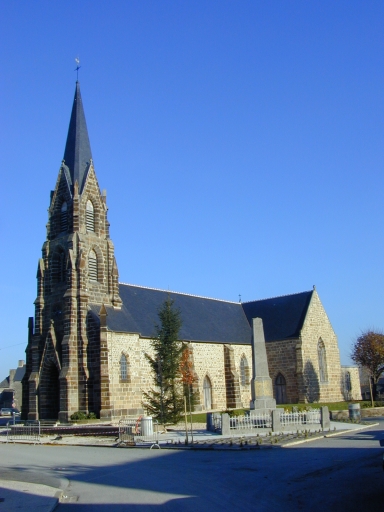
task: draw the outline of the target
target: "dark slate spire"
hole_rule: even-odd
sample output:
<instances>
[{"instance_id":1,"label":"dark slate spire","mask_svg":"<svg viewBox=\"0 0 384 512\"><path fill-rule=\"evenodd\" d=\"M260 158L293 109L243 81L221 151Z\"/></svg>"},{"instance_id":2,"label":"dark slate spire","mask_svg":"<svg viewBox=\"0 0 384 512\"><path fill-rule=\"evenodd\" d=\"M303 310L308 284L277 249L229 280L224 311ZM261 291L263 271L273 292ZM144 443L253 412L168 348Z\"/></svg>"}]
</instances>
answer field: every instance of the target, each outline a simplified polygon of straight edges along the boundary
<instances>
[{"instance_id":1,"label":"dark slate spire","mask_svg":"<svg viewBox=\"0 0 384 512\"><path fill-rule=\"evenodd\" d=\"M76 82L76 87L70 122L68 132L64 156L65 166L68 167L72 183L72 188L77 179L79 186L79 190L81 193L84 178L92 157L85 117L82 102L79 82Z\"/></svg>"}]
</instances>

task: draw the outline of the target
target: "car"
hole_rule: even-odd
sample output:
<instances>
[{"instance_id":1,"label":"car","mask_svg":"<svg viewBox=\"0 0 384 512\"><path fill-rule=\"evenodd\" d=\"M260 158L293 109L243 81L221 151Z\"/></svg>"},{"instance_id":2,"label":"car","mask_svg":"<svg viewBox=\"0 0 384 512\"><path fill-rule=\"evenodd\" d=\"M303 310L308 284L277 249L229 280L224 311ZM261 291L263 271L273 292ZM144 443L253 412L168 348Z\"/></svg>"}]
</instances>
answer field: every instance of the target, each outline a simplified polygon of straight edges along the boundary
<instances>
[{"instance_id":1,"label":"car","mask_svg":"<svg viewBox=\"0 0 384 512\"><path fill-rule=\"evenodd\" d=\"M12 416L13 410L12 408L1 408L0 411L0 416Z\"/></svg>"},{"instance_id":2,"label":"car","mask_svg":"<svg viewBox=\"0 0 384 512\"><path fill-rule=\"evenodd\" d=\"M1 408L0 411L0 416L12 416L13 414L16 416L20 416L20 412L18 409L14 408Z\"/></svg>"}]
</instances>

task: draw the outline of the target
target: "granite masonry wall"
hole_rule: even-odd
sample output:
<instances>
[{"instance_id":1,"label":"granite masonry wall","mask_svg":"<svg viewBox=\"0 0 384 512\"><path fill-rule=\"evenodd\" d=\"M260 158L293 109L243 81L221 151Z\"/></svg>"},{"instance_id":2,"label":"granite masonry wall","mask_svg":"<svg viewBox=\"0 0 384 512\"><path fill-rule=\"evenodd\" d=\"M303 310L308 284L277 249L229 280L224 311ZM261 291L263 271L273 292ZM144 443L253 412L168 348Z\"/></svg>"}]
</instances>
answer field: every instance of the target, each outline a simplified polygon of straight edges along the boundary
<instances>
[{"instance_id":1,"label":"granite masonry wall","mask_svg":"<svg viewBox=\"0 0 384 512\"><path fill-rule=\"evenodd\" d=\"M299 395L300 401L311 402L334 402L343 400L342 387L342 378L338 345L336 335L316 291L314 291L304 324L301 333L301 356L302 360L298 362L298 373ZM322 380L321 376L319 358L319 342L324 344L325 349L326 369L325 367L326 378Z\"/></svg>"},{"instance_id":2,"label":"granite masonry wall","mask_svg":"<svg viewBox=\"0 0 384 512\"><path fill-rule=\"evenodd\" d=\"M277 399L276 386L276 379L280 374L284 377L286 386L286 398L285 403L299 403L299 391L297 379L297 359L298 339L283 341L275 341L266 343L267 356L268 360L269 371L272 382L274 393L274 398Z\"/></svg>"},{"instance_id":3,"label":"granite masonry wall","mask_svg":"<svg viewBox=\"0 0 384 512\"><path fill-rule=\"evenodd\" d=\"M342 380L342 390L343 396L346 401L355 400L362 400L360 380L359 369L357 366L341 366Z\"/></svg>"},{"instance_id":4,"label":"granite masonry wall","mask_svg":"<svg viewBox=\"0 0 384 512\"><path fill-rule=\"evenodd\" d=\"M266 346L270 376L274 387L274 395L276 399L276 379L281 374L285 380L285 403L339 401L344 399L342 392L343 382L336 336L318 296L315 292L309 307L300 338L290 340L269 342ZM189 344L192 354L196 379L194 386L199 398L197 410L205 410L203 385L205 377L209 377L212 387L212 409L224 410L233 407L249 407L250 397L250 380L252 376L252 350L250 345L229 345L213 343L192 342ZM153 354L150 340L141 338L136 334L108 332L108 349L109 383L111 406L115 415L137 414L142 410L142 392L153 386L152 373L144 353ZM320 381L318 346L319 339L324 344L326 357L326 381ZM122 353L126 356L128 363L128 377L126 381L120 379L120 360ZM353 392L358 396L359 383L357 369L353 367L350 371ZM241 381L241 360L244 356L247 367L247 377L244 385Z\"/></svg>"}]
</instances>

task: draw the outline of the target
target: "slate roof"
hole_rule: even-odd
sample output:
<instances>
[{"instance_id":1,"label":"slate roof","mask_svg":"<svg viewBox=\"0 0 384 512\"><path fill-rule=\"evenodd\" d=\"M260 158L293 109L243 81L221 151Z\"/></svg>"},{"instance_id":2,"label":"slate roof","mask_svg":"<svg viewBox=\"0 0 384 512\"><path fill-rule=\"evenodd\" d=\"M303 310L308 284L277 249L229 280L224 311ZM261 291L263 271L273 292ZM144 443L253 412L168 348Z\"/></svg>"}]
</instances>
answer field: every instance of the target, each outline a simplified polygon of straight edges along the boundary
<instances>
[{"instance_id":1,"label":"slate roof","mask_svg":"<svg viewBox=\"0 0 384 512\"><path fill-rule=\"evenodd\" d=\"M107 306L107 328L111 331L138 333L144 337L152 337L155 332L155 325L158 321L158 310L169 295L174 301L174 306L180 309L183 324L180 333L180 338L186 341L197 341L217 343L233 343L250 344L252 336L252 318L259 317L263 319L266 342L276 341L298 337L300 333L313 291L268 299L243 303L230 302L214 299L124 284L119 284L120 297L124 303L120 311ZM101 305L91 305L91 310L97 318Z\"/></svg>"},{"instance_id":2,"label":"slate roof","mask_svg":"<svg viewBox=\"0 0 384 512\"><path fill-rule=\"evenodd\" d=\"M17 368L13 379L14 382L21 382L21 381L25 374L26 370L26 366L25 364L22 366Z\"/></svg>"},{"instance_id":3,"label":"slate roof","mask_svg":"<svg viewBox=\"0 0 384 512\"><path fill-rule=\"evenodd\" d=\"M118 289L124 305L120 311L107 306L107 327L112 331L140 333L143 337L152 337L155 332L155 325L158 321L158 310L169 295L174 301L174 306L180 309L183 324L180 333L180 338L187 341L203 341L215 343L232 343L251 344L251 330L240 304L213 299L160 290L141 287L132 285L120 284ZM92 306L92 311L98 315L101 306Z\"/></svg>"},{"instance_id":4,"label":"slate roof","mask_svg":"<svg viewBox=\"0 0 384 512\"><path fill-rule=\"evenodd\" d=\"M266 299L255 301L242 303L242 307L249 322L254 318L258 317L263 319L264 332L266 341L277 341L287 339L297 338L300 334L312 295L314 291L308 291L295 294Z\"/></svg>"},{"instance_id":5,"label":"slate roof","mask_svg":"<svg viewBox=\"0 0 384 512\"><path fill-rule=\"evenodd\" d=\"M74 184L77 179L79 186L79 191L81 192L83 183L92 157L88 133L83 106L82 101L79 82L76 82L76 87L69 127L64 155L65 166L68 168L71 181L72 193Z\"/></svg>"},{"instance_id":6,"label":"slate roof","mask_svg":"<svg viewBox=\"0 0 384 512\"><path fill-rule=\"evenodd\" d=\"M7 388L9 388L9 376L7 377L1 382L0 383L0 389Z\"/></svg>"}]
</instances>

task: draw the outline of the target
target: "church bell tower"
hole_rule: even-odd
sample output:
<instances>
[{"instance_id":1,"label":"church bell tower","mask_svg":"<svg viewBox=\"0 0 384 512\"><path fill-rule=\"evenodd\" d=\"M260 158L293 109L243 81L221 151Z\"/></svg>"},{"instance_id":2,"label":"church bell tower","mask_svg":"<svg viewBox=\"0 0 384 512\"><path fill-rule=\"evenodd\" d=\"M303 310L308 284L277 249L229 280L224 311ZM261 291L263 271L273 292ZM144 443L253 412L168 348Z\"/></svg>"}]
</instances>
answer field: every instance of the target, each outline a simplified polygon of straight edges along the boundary
<instances>
[{"instance_id":1,"label":"church bell tower","mask_svg":"<svg viewBox=\"0 0 384 512\"><path fill-rule=\"evenodd\" d=\"M47 235L38 264L37 275L37 297L35 301L35 317L29 319L29 334L26 352L27 369L23 384L23 415L29 419L58 419L65 421L76 411L100 413L100 335L90 312L104 305L116 308L121 308L118 283L118 271L114 255L114 247L109 235L109 224L107 218L106 193L100 191L94 168L79 83L77 81L65 149L55 188L51 193L48 212Z\"/></svg>"}]
</instances>

